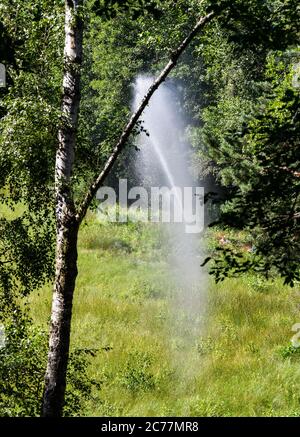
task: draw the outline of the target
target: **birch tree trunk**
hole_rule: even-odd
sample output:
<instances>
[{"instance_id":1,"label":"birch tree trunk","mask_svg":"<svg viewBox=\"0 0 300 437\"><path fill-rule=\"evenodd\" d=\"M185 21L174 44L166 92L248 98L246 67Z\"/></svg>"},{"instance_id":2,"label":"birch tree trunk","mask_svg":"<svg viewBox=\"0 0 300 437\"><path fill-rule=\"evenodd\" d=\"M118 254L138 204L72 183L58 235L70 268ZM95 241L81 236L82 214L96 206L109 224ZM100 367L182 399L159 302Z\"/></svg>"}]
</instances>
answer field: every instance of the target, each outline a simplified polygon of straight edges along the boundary
<instances>
[{"instance_id":1,"label":"birch tree trunk","mask_svg":"<svg viewBox=\"0 0 300 437\"><path fill-rule=\"evenodd\" d=\"M74 159L76 133L80 99L80 69L82 57L82 46L83 24L77 14L80 0L65 0L65 34L64 67L62 106L62 124L58 136L58 148L56 156L55 181L56 197L56 223L57 229L56 252L56 264L55 281L52 305L51 322L47 368L45 378L45 384L42 416L62 416L66 384L66 374L68 361L71 325L72 307L73 296L77 274L77 245L78 225L71 186L71 176Z\"/></svg>"}]
</instances>

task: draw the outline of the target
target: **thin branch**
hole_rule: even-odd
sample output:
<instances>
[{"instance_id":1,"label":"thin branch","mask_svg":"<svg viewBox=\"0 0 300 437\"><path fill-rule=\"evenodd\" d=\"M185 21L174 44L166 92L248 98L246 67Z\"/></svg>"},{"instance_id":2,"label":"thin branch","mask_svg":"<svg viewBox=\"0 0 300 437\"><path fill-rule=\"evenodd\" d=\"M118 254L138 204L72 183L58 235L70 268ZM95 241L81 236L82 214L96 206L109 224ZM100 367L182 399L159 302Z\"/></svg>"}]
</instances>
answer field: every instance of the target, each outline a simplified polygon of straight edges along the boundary
<instances>
[{"instance_id":1,"label":"thin branch","mask_svg":"<svg viewBox=\"0 0 300 437\"><path fill-rule=\"evenodd\" d=\"M300 172L298 171L293 170L288 168L289 167L283 166L285 167L278 167L281 169L285 171L290 173L291 174L295 177L299 178L300 176Z\"/></svg>"},{"instance_id":2,"label":"thin branch","mask_svg":"<svg viewBox=\"0 0 300 437\"><path fill-rule=\"evenodd\" d=\"M160 85L166 78L171 71L176 65L179 58L190 43L197 34L216 14L212 11L205 16L200 18L190 33L175 50L171 53L170 60L150 87L147 93L143 99L139 107L133 115L124 129L110 156L106 162L101 172L91 185L83 201L78 210L76 217L77 221L81 222L85 216L88 209L93 198L109 173L116 160L123 149L138 120L153 94Z\"/></svg>"}]
</instances>

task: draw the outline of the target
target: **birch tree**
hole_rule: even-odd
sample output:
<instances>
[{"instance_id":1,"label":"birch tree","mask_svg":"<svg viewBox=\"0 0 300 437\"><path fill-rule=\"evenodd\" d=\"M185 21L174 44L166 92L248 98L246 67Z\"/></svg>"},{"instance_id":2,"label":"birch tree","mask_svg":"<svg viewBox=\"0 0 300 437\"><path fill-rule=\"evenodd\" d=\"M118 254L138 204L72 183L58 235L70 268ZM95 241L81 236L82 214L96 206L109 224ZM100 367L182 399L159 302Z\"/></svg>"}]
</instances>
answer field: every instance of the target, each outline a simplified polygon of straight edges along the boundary
<instances>
[{"instance_id":1,"label":"birch tree","mask_svg":"<svg viewBox=\"0 0 300 437\"><path fill-rule=\"evenodd\" d=\"M64 67L62 108L62 125L58 134L58 147L56 155L55 174L56 208L56 260L55 281L51 317L51 324L48 361L45 379L45 387L43 409L43 416L57 416L61 415L66 385L66 375L69 350L72 310L72 303L77 273L77 240L79 224L76 214L72 193L71 178L75 152L76 132L80 99L80 69L82 58L83 24L79 15L80 0L66 0L65 7L65 34Z\"/></svg>"}]
</instances>

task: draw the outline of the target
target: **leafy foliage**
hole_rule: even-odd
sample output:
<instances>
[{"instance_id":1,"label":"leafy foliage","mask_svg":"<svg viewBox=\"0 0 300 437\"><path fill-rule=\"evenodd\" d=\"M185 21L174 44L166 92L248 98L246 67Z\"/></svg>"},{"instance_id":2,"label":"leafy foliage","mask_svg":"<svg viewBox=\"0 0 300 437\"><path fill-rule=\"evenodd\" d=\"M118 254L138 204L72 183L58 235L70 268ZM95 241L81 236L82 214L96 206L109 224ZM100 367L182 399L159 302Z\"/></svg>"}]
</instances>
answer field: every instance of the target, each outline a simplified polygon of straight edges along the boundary
<instances>
[{"instance_id":1,"label":"leafy foliage","mask_svg":"<svg viewBox=\"0 0 300 437\"><path fill-rule=\"evenodd\" d=\"M257 114L248 122L248 126L241 132L227 131L225 138L227 148L223 153L224 162L230 163L239 158L242 152L243 157L238 167L231 166L222 172L234 187L232 195L223 209L222 222L228 226L249 229L255 236L255 253L250 261L241 269L241 263L233 262L236 257L232 257L231 265L227 263L226 272L243 270L252 263L257 264L253 257L259 258L260 267L266 274L275 266L287 283L292 285L295 280L299 280L299 269L300 249L298 236L299 232L299 170L300 157L298 108L299 108L299 91L292 87L292 74L288 71L277 84L278 76L273 72L273 83L258 107Z\"/></svg>"},{"instance_id":2,"label":"leafy foliage","mask_svg":"<svg viewBox=\"0 0 300 437\"><path fill-rule=\"evenodd\" d=\"M39 416L41 405L48 344L46 332L32 326L30 320L25 316L19 313L17 323L5 323L5 345L0 350L0 416ZM89 377L87 372L88 360L89 355L95 356L95 350L76 350L71 353L67 377L68 381L64 414L68 416L74 416L80 412L85 401L92 399L92 391L94 387L100 388L100 383Z\"/></svg>"},{"instance_id":3,"label":"leafy foliage","mask_svg":"<svg viewBox=\"0 0 300 437\"><path fill-rule=\"evenodd\" d=\"M205 76L207 97L201 116L202 125L192 125L191 136L194 146L199 149L200 159L226 189L226 201L222 208L219 222L228 228L246 229L252 236L253 251L247 255L221 246L214 257L215 261L211 271L219 280L251 270L259 271L267 275L275 271L279 272L287 284L293 285L294 281L299 279L299 168L299 88L295 87L295 66L299 60L299 51L293 46L299 33L299 8L292 2L238 2L225 13L226 19L221 19L202 39L203 58L207 66ZM262 28L265 37L255 30L258 25ZM284 38L279 37L280 33L284 34Z\"/></svg>"}]
</instances>

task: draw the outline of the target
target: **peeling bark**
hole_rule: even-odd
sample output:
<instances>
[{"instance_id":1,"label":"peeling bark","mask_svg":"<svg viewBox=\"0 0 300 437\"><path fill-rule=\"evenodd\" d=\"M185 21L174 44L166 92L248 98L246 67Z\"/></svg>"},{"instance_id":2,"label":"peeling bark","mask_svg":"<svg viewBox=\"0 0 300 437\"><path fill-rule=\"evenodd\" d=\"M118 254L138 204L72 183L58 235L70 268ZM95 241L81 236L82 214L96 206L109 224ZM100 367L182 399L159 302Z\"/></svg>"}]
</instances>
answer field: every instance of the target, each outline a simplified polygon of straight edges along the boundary
<instances>
[{"instance_id":1,"label":"peeling bark","mask_svg":"<svg viewBox=\"0 0 300 437\"><path fill-rule=\"evenodd\" d=\"M71 185L71 176L74 159L76 135L80 98L80 69L82 58L82 45L83 25L81 21L76 15L80 1L76 0L65 0L65 35L64 68L62 105L62 124L58 136L58 147L56 157L55 183L56 195L56 224L57 228L55 281L52 305L49 347L43 402L42 416L62 416L66 384L66 374L69 354L72 308L72 303L77 273L77 239L79 226L76 218L75 209Z\"/></svg>"}]
</instances>

